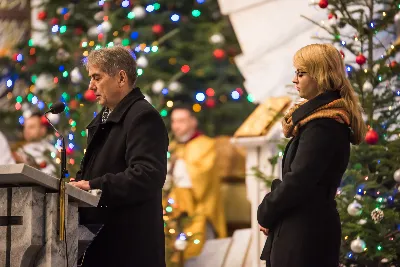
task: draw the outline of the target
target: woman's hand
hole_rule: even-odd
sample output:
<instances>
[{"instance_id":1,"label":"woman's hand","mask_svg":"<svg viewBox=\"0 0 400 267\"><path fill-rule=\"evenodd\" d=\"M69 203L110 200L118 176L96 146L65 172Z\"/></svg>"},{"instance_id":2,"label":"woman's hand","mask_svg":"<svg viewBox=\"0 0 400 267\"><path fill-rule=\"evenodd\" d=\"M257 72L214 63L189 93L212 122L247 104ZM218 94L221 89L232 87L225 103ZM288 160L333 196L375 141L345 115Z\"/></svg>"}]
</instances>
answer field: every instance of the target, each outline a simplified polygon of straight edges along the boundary
<instances>
[{"instance_id":1,"label":"woman's hand","mask_svg":"<svg viewBox=\"0 0 400 267\"><path fill-rule=\"evenodd\" d=\"M264 233L264 235L268 236L269 232L269 229L265 228L260 225L259 224L260 231Z\"/></svg>"}]
</instances>

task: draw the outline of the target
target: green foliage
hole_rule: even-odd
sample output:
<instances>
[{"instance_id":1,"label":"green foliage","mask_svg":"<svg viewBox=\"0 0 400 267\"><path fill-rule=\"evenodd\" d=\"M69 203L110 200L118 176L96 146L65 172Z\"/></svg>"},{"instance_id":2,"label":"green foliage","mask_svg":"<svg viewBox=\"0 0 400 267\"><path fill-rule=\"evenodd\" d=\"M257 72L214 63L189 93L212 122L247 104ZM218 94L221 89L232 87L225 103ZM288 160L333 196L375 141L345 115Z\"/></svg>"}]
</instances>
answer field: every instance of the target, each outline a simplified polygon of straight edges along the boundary
<instances>
[{"instance_id":1,"label":"green foliage","mask_svg":"<svg viewBox=\"0 0 400 267\"><path fill-rule=\"evenodd\" d=\"M19 127L18 119L27 105L30 110L40 104L43 111L53 102L60 100L66 103L68 107L56 126L68 138L71 133L73 140L67 140L67 145L73 144L73 148L69 150L67 167L73 177L78 169L86 146L86 127L100 109L98 105L84 98L90 81L82 62L90 50L100 47L122 44L134 50L137 58L145 58L148 64L138 66L138 85L160 112L169 127L169 115L173 104L186 103L193 105L198 102L201 111L197 113L200 123L200 128L208 135L232 134L254 108L254 104L247 100L247 94L243 87L243 80L233 61L234 56L241 52L228 19L219 14L217 0L211 0L199 5L196 1L176 1L172 0L148 1L134 1L134 6L122 7L127 1L106 1L103 6L98 6L102 1L85 0L73 1L59 0L61 1L48 1L42 6L47 15L44 23L49 27L42 31L44 44L35 43L31 38L15 49L15 55L22 54L22 60L18 61L14 57L1 65L1 69L18 76L12 79L26 81L20 92L13 87L8 90L14 89L9 105L14 106L19 95L23 98L21 109L2 113L3 122L1 126L12 137ZM88 35L105 20L111 23L111 29L100 34ZM168 95L152 89L153 85L159 79L168 90ZM195 99L196 93L205 93L208 88L212 88L205 101L199 102ZM223 41L215 43L210 42L210 37L215 34L223 35ZM172 82L179 82L180 91L169 88ZM223 56L219 59L214 56L215 49L221 49ZM238 100L232 98L231 93L235 90L241 94ZM38 103L27 100L30 93L37 97ZM44 73L53 82L43 85ZM148 9L143 18L140 15L140 7ZM179 21L173 22L170 17L174 14L179 15ZM184 73L181 68L186 65L190 67L190 71ZM162 28L159 33L154 27Z\"/></svg>"}]
</instances>

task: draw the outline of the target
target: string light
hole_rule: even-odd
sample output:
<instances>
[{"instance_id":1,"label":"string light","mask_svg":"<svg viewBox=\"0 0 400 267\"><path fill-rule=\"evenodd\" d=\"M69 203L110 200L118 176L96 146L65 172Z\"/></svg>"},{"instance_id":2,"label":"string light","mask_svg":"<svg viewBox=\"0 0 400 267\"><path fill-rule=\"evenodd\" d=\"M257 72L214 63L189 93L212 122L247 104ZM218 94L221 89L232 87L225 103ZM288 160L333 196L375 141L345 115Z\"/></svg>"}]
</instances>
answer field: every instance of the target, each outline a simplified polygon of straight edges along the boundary
<instances>
[{"instance_id":1,"label":"string light","mask_svg":"<svg viewBox=\"0 0 400 267\"><path fill-rule=\"evenodd\" d=\"M197 93L195 97L198 102L203 102L204 101L206 97L205 94L200 92L201 93Z\"/></svg>"}]
</instances>

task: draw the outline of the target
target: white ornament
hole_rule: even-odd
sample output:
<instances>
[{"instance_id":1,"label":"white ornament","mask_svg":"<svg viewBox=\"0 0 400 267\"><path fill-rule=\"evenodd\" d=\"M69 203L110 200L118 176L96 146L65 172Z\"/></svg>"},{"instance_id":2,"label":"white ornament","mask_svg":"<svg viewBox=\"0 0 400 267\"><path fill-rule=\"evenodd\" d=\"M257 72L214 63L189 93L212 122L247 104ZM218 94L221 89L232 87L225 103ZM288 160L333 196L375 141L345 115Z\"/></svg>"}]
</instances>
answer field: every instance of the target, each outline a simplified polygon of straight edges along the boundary
<instances>
[{"instance_id":1,"label":"white ornament","mask_svg":"<svg viewBox=\"0 0 400 267\"><path fill-rule=\"evenodd\" d=\"M352 241L350 246L351 250L355 253L359 253L363 252L366 247L366 243L361 239L358 236L357 239L356 239Z\"/></svg>"},{"instance_id":2,"label":"white ornament","mask_svg":"<svg viewBox=\"0 0 400 267\"><path fill-rule=\"evenodd\" d=\"M152 91L155 93L160 93L164 87L165 85L164 81L163 81L159 79L155 81L152 85Z\"/></svg>"},{"instance_id":3,"label":"white ornament","mask_svg":"<svg viewBox=\"0 0 400 267\"><path fill-rule=\"evenodd\" d=\"M398 183L400 183L400 169L399 169L394 172L394 176L393 176L395 181Z\"/></svg>"},{"instance_id":4,"label":"white ornament","mask_svg":"<svg viewBox=\"0 0 400 267\"><path fill-rule=\"evenodd\" d=\"M61 61L65 61L69 59L70 55L65 49L61 48L60 47L57 51L56 56L57 59Z\"/></svg>"},{"instance_id":5,"label":"white ornament","mask_svg":"<svg viewBox=\"0 0 400 267\"><path fill-rule=\"evenodd\" d=\"M152 104L152 100L151 100L150 96L149 96L146 94L144 94L145 100L146 100L151 104Z\"/></svg>"},{"instance_id":6,"label":"white ornament","mask_svg":"<svg viewBox=\"0 0 400 267\"><path fill-rule=\"evenodd\" d=\"M380 261L383 263L387 263L389 260L386 258L384 258Z\"/></svg>"},{"instance_id":7,"label":"white ornament","mask_svg":"<svg viewBox=\"0 0 400 267\"><path fill-rule=\"evenodd\" d=\"M169 90L173 92L178 92L180 91L182 87L180 83L176 81L172 82L171 82L168 87Z\"/></svg>"},{"instance_id":8,"label":"white ornament","mask_svg":"<svg viewBox=\"0 0 400 267\"><path fill-rule=\"evenodd\" d=\"M223 35L219 33L215 33L217 34L213 34L210 38L210 40L209 38L210 43L215 44L221 44L225 42L225 39Z\"/></svg>"},{"instance_id":9,"label":"white ornament","mask_svg":"<svg viewBox=\"0 0 400 267\"><path fill-rule=\"evenodd\" d=\"M347 209L348 213L352 216L357 216L361 215L362 211L362 207L361 204L360 204L355 200L351 203L350 203Z\"/></svg>"},{"instance_id":10,"label":"white ornament","mask_svg":"<svg viewBox=\"0 0 400 267\"><path fill-rule=\"evenodd\" d=\"M144 56L140 56L137 60L136 62L138 66L138 67L145 68L148 66L148 61L146 57Z\"/></svg>"},{"instance_id":11,"label":"white ornament","mask_svg":"<svg viewBox=\"0 0 400 267\"><path fill-rule=\"evenodd\" d=\"M23 118L26 119L30 118L32 115L32 111L31 110L27 110L23 112Z\"/></svg>"},{"instance_id":12,"label":"white ornament","mask_svg":"<svg viewBox=\"0 0 400 267\"><path fill-rule=\"evenodd\" d=\"M372 92L373 88L373 85L368 81L366 81L363 86L363 92Z\"/></svg>"},{"instance_id":13,"label":"white ornament","mask_svg":"<svg viewBox=\"0 0 400 267\"><path fill-rule=\"evenodd\" d=\"M51 74L47 73L41 73L37 78L35 84L36 88L38 91L43 90L51 90L55 88L54 78Z\"/></svg>"},{"instance_id":14,"label":"white ornament","mask_svg":"<svg viewBox=\"0 0 400 267\"><path fill-rule=\"evenodd\" d=\"M360 219L358 222L358 224L363 225L367 223L367 220L365 219Z\"/></svg>"},{"instance_id":15,"label":"white ornament","mask_svg":"<svg viewBox=\"0 0 400 267\"><path fill-rule=\"evenodd\" d=\"M58 114L53 114L51 113L47 115L48 118L52 124L58 124L58 123L60 119L60 115Z\"/></svg>"},{"instance_id":16,"label":"white ornament","mask_svg":"<svg viewBox=\"0 0 400 267\"><path fill-rule=\"evenodd\" d=\"M94 19L97 21L102 21L104 17L104 11L100 11L98 12L94 15Z\"/></svg>"},{"instance_id":17,"label":"white ornament","mask_svg":"<svg viewBox=\"0 0 400 267\"><path fill-rule=\"evenodd\" d=\"M146 12L144 8L141 6L135 6L132 10L132 11L135 15L136 20L137 19L141 19L145 17L146 16Z\"/></svg>"},{"instance_id":18,"label":"white ornament","mask_svg":"<svg viewBox=\"0 0 400 267\"><path fill-rule=\"evenodd\" d=\"M338 19L337 19L334 17L328 20L329 25L334 26L338 24Z\"/></svg>"},{"instance_id":19,"label":"white ornament","mask_svg":"<svg viewBox=\"0 0 400 267\"><path fill-rule=\"evenodd\" d=\"M60 37L56 35L52 35L51 38L54 43L55 44L59 46L61 46L63 43Z\"/></svg>"},{"instance_id":20,"label":"white ornament","mask_svg":"<svg viewBox=\"0 0 400 267\"><path fill-rule=\"evenodd\" d=\"M70 74L71 78L71 82L76 84L81 82L82 80L82 74L80 72L78 67L75 67L71 72Z\"/></svg>"},{"instance_id":21,"label":"white ornament","mask_svg":"<svg viewBox=\"0 0 400 267\"><path fill-rule=\"evenodd\" d=\"M29 104L25 102L25 103L22 104L21 110L24 111L28 111L30 107L30 105ZM25 117L25 115L22 116Z\"/></svg>"},{"instance_id":22,"label":"white ornament","mask_svg":"<svg viewBox=\"0 0 400 267\"><path fill-rule=\"evenodd\" d=\"M398 12L394 17L394 22L398 22L400 19L400 12Z\"/></svg>"},{"instance_id":23,"label":"white ornament","mask_svg":"<svg viewBox=\"0 0 400 267\"><path fill-rule=\"evenodd\" d=\"M174 244L175 249L179 250L177 251L182 251L186 249L187 245L187 241L185 240L183 240L179 238L177 239L176 240Z\"/></svg>"},{"instance_id":24,"label":"white ornament","mask_svg":"<svg viewBox=\"0 0 400 267\"><path fill-rule=\"evenodd\" d=\"M97 26L91 26L93 27L89 28L88 32L87 32L90 37L96 37L100 32Z\"/></svg>"},{"instance_id":25,"label":"white ornament","mask_svg":"<svg viewBox=\"0 0 400 267\"><path fill-rule=\"evenodd\" d=\"M376 223L380 222L384 217L384 212L380 209L379 208L375 208L371 213L371 217L374 221Z\"/></svg>"},{"instance_id":26,"label":"white ornament","mask_svg":"<svg viewBox=\"0 0 400 267\"><path fill-rule=\"evenodd\" d=\"M122 43L122 39L118 37L114 39L113 42L115 46L121 45Z\"/></svg>"},{"instance_id":27,"label":"white ornament","mask_svg":"<svg viewBox=\"0 0 400 267\"><path fill-rule=\"evenodd\" d=\"M110 31L112 27L112 25L109 21L105 21L101 23L101 32L106 33Z\"/></svg>"},{"instance_id":28,"label":"white ornament","mask_svg":"<svg viewBox=\"0 0 400 267\"><path fill-rule=\"evenodd\" d=\"M377 74L380 68L380 64L375 64L373 67L373 71L376 75Z\"/></svg>"}]
</instances>

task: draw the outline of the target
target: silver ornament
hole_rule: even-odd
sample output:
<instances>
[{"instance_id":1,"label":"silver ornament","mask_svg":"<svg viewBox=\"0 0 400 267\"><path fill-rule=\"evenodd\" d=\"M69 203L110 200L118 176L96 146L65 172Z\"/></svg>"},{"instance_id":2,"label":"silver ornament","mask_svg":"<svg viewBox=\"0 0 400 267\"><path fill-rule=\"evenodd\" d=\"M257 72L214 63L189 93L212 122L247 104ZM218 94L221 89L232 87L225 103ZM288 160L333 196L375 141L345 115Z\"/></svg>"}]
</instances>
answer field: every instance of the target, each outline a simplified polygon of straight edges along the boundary
<instances>
[{"instance_id":1,"label":"silver ornament","mask_svg":"<svg viewBox=\"0 0 400 267\"><path fill-rule=\"evenodd\" d=\"M183 233L182 232L176 240L174 244L175 249L179 250L177 251L182 251L186 249L187 245L186 235Z\"/></svg>"},{"instance_id":2,"label":"silver ornament","mask_svg":"<svg viewBox=\"0 0 400 267\"><path fill-rule=\"evenodd\" d=\"M171 82L168 87L168 89L172 91L173 92L178 92L180 91L182 87L180 83L176 81L172 82Z\"/></svg>"},{"instance_id":3,"label":"silver ornament","mask_svg":"<svg viewBox=\"0 0 400 267\"><path fill-rule=\"evenodd\" d=\"M136 62L138 67L145 68L148 66L148 61L146 57L142 55L142 56L139 57Z\"/></svg>"},{"instance_id":4,"label":"silver ornament","mask_svg":"<svg viewBox=\"0 0 400 267\"><path fill-rule=\"evenodd\" d=\"M225 42L225 39L223 35L219 33L215 33L217 34L213 34L210 38L210 40L209 38L210 43L215 44L221 44Z\"/></svg>"},{"instance_id":5,"label":"silver ornament","mask_svg":"<svg viewBox=\"0 0 400 267\"><path fill-rule=\"evenodd\" d=\"M146 16L146 12L144 8L145 7L139 6L135 6L132 10L132 11L134 14L136 19L141 19L145 17Z\"/></svg>"},{"instance_id":6,"label":"silver ornament","mask_svg":"<svg viewBox=\"0 0 400 267\"><path fill-rule=\"evenodd\" d=\"M160 93L164 87L165 85L164 81L160 79L156 80L152 85L152 91L155 93Z\"/></svg>"},{"instance_id":7,"label":"silver ornament","mask_svg":"<svg viewBox=\"0 0 400 267\"><path fill-rule=\"evenodd\" d=\"M400 169L399 169L394 172L394 176L393 176L395 181L398 183L400 183Z\"/></svg>"},{"instance_id":8,"label":"silver ornament","mask_svg":"<svg viewBox=\"0 0 400 267\"><path fill-rule=\"evenodd\" d=\"M109 32L112 28L112 24L108 21L105 21L101 23L100 26L101 26L100 28L101 32L105 33Z\"/></svg>"},{"instance_id":9,"label":"silver ornament","mask_svg":"<svg viewBox=\"0 0 400 267\"><path fill-rule=\"evenodd\" d=\"M372 82L371 84L369 81L366 81L363 86L363 91L366 92L372 92L373 88Z\"/></svg>"},{"instance_id":10,"label":"silver ornament","mask_svg":"<svg viewBox=\"0 0 400 267\"><path fill-rule=\"evenodd\" d=\"M365 241L364 241L358 237L356 237L358 238L352 241L350 246L351 250L355 253L362 253L366 247L366 245Z\"/></svg>"},{"instance_id":11,"label":"silver ornament","mask_svg":"<svg viewBox=\"0 0 400 267\"><path fill-rule=\"evenodd\" d=\"M362 211L362 207L361 204L360 204L355 200L351 203L350 203L347 209L348 213L352 216L357 216L361 215Z\"/></svg>"}]
</instances>

